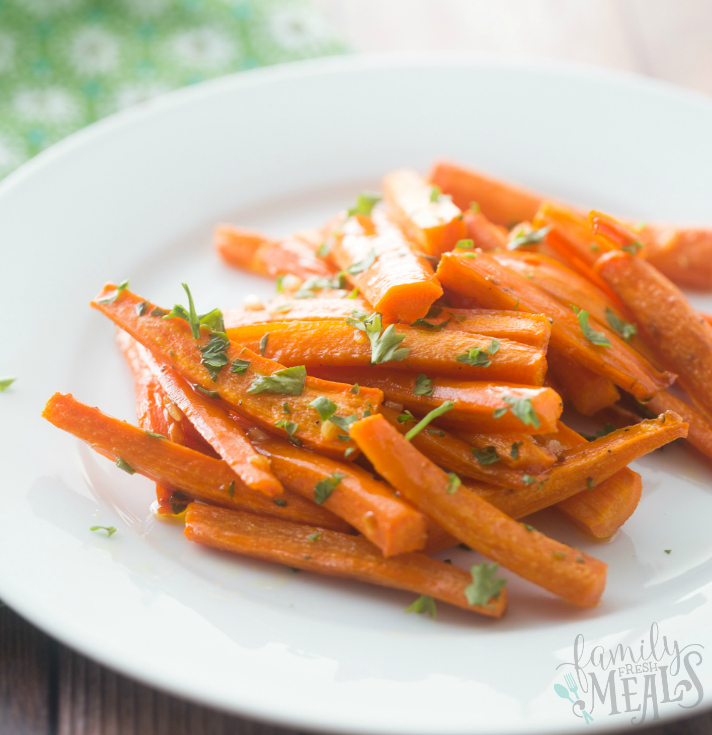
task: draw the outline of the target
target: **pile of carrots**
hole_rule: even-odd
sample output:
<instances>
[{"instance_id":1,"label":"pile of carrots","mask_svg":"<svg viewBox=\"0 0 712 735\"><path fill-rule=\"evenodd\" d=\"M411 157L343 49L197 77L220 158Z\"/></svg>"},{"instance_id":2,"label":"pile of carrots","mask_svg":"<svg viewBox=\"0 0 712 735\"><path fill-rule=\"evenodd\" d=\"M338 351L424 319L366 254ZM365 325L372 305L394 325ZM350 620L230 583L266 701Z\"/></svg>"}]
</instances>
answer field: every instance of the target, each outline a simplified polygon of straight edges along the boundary
<instances>
[{"instance_id":1,"label":"pile of carrots","mask_svg":"<svg viewBox=\"0 0 712 735\"><path fill-rule=\"evenodd\" d=\"M227 264L277 279L277 296L267 305L251 297L243 307L197 314L187 285L187 303L168 310L130 291L127 282L107 285L91 304L118 326L118 342L134 376L139 427L108 416L68 395L53 395L42 414L57 427L74 434L129 473L139 473L157 483L157 513L184 519L186 538L216 548L301 569L406 590L418 596L407 610L435 615L436 600L499 619L507 607L507 588L500 566L578 607L596 606L605 587L607 564L541 533L521 519L550 506L580 528L585 537L608 538L631 516L641 497L641 479L629 462L681 437L712 458L712 330L709 317L694 310L676 285L712 287L712 236L709 231L625 222L599 212L586 213L448 162L437 162L427 178L408 169L386 175L381 194L362 194L350 208L319 229L276 240L250 230L222 225L216 231L216 250ZM480 552L490 560L466 570L432 556L458 543ZM564 405L600 424L596 436L585 437L560 421Z\"/></svg>"}]
</instances>

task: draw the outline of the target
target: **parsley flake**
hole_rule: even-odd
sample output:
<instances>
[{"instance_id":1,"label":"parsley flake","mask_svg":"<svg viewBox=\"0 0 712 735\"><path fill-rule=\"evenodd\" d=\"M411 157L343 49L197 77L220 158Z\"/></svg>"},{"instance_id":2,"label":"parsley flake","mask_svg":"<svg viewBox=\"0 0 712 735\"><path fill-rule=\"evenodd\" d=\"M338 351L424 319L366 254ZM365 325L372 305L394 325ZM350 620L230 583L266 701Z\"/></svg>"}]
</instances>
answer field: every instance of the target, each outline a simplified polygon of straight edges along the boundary
<instances>
[{"instance_id":1,"label":"parsley flake","mask_svg":"<svg viewBox=\"0 0 712 735\"><path fill-rule=\"evenodd\" d=\"M136 470L131 466L122 458L117 458L115 463L118 468L126 472L131 475L135 474Z\"/></svg>"},{"instance_id":2,"label":"parsley flake","mask_svg":"<svg viewBox=\"0 0 712 735\"><path fill-rule=\"evenodd\" d=\"M358 197L355 206L347 210L347 216L350 217L356 215L371 216L373 209L377 203L381 201L382 197L378 194L369 192L362 192Z\"/></svg>"},{"instance_id":3,"label":"parsley flake","mask_svg":"<svg viewBox=\"0 0 712 735\"><path fill-rule=\"evenodd\" d=\"M326 258L330 252L333 246L333 240L328 240L321 244L317 249L316 253L318 258Z\"/></svg>"},{"instance_id":4,"label":"parsley flake","mask_svg":"<svg viewBox=\"0 0 712 735\"><path fill-rule=\"evenodd\" d=\"M435 419L454 408L455 405L453 401L447 400L440 406L429 412L418 424L408 431L405 437L410 442L415 436Z\"/></svg>"},{"instance_id":5,"label":"parsley flake","mask_svg":"<svg viewBox=\"0 0 712 735\"><path fill-rule=\"evenodd\" d=\"M432 379L423 374L419 374L416 379L413 394L416 395L432 396L434 391Z\"/></svg>"},{"instance_id":6,"label":"parsley flake","mask_svg":"<svg viewBox=\"0 0 712 735\"><path fill-rule=\"evenodd\" d=\"M144 433L154 438L162 439L166 439L167 437L161 434L153 432L148 430L144 430Z\"/></svg>"},{"instance_id":7,"label":"parsley flake","mask_svg":"<svg viewBox=\"0 0 712 735\"><path fill-rule=\"evenodd\" d=\"M432 186L430 192L429 201L432 203L437 202L442 195L442 192L440 188L436 186Z\"/></svg>"},{"instance_id":8,"label":"parsley flake","mask_svg":"<svg viewBox=\"0 0 712 735\"><path fill-rule=\"evenodd\" d=\"M319 414L322 421L327 421L335 414L339 406L325 396L319 396L308 405L316 409Z\"/></svg>"},{"instance_id":9,"label":"parsley flake","mask_svg":"<svg viewBox=\"0 0 712 735\"><path fill-rule=\"evenodd\" d=\"M535 483L537 481L535 477L525 473L522 477L523 482L528 486Z\"/></svg>"},{"instance_id":10,"label":"parsley flake","mask_svg":"<svg viewBox=\"0 0 712 735\"><path fill-rule=\"evenodd\" d=\"M235 481L233 480L229 483L228 490L227 489L228 495L231 499L232 498L234 497L235 485Z\"/></svg>"},{"instance_id":11,"label":"parsley flake","mask_svg":"<svg viewBox=\"0 0 712 735\"><path fill-rule=\"evenodd\" d=\"M359 395L360 393L360 387L358 383L355 383L350 390L351 393L355 395Z\"/></svg>"},{"instance_id":12,"label":"parsley flake","mask_svg":"<svg viewBox=\"0 0 712 735\"><path fill-rule=\"evenodd\" d=\"M512 459L517 459L519 456L519 447L525 442L521 441L519 442L514 442L511 447L510 455Z\"/></svg>"},{"instance_id":13,"label":"parsley flake","mask_svg":"<svg viewBox=\"0 0 712 735\"><path fill-rule=\"evenodd\" d=\"M541 243L545 238L551 229L551 226L547 226L516 237L507 244L507 250L516 250L521 247Z\"/></svg>"},{"instance_id":14,"label":"parsley flake","mask_svg":"<svg viewBox=\"0 0 712 735\"><path fill-rule=\"evenodd\" d=\"M92 526L89 531L98 531L102 530L107 532L107 538L112 536L117 530L114 526Z\"/></svg>"},{"instance_id":15,"label":"parsley flake","mask_svg":"<svg viewBox=\"0 0 712 735\"><path fill-rule=\"evenodd\" d=\"M118 286L116 290L113 295L109 296L99 299L97 299L97 303L106 304L114 303L120 296L129 286L129 281L124 279Z\"/></svg>"},{"instance_id":16,"label":"parsley flake","mask_svg":"<svg viewBox=\"0 0 712 735\"><path fill-rule=\"evenodd\" d=\"M414 612L420 614L428 614L432 619L436 619L437 613L435 600L430 596L426 595L422 595L413 602L404 612L409 613Z\"/></svg>"},{"instance_id":17,"label":"parsley flake","mask_svg":"<svg viewBox=\"0 0 712 735\"><path fill-rule=\"evenodd\" d=\"M462 239L457 242L455 246L458 249L472 249L474 246L474 241L471 239Z\"/></svg>"},{"instance_id":18,"label":"parsley flake","mask_svg":"<svg viewBox=\"0 0 712 735\"><path fill-rule=\"evenodd\" d=\"M299 427L297 423L290 421L286 419L283 419L278 421L273 425L277 428L283 428L286 432L290 441L297 446L301 446L301 441L298 437L294 436Z\"/></svg>"},{"instance_id":19,"label":"parsley flake","mask_svg":"<svg viewBox=\"0 0 712 735\"><path fill-rule=\"evenodd\" d=\"M498 408L493 413L493 418L499 418L505 414L508 410L526 425L530 425L537 429L541 426L541 422L532 405L530 398L525 398L510 396L504 396L503 401L508 404L508 407Z\"/></svg>"},{"instance_id":20,"label":"parsley flake","mask_svg":"<svg viewBox=\"0 0 712 735\"><path fill-rule=\"evenodd\" d=\"M0 379L0 392L4 392L18 379L14 377L9 377L11 378Z\"/></svg>"},{"instance_id":21,"label":"parsley flake","mask_svg":"<svg viewBox=\"0 0 712 735\"><path fill-rule=\"evenodd\" d=\"M482 465L489 465L497 462L501 459L497 454L494 446L489 446L483 449L473 448L472 453L477 460Z\"/></svg>"},{"instance_id":22,"label":"parsley flake","mask_svg":"<svg viewBox=\"0 0 712 735\"><path fill-rule=\"evenodd\" d=\"M450 472L446 474L448 478L447 491L448 494L454 494L461 485L462 481L457 474Z\"/></svg>"},{"instance_id":23,"label":"parsley flake","mask_svg":"<svg viewBox=\"0 0 712 735\"><path fill-rule=\"evenodd\" d=\"M210 390L204 388L198 384L193 384L193 388L207 397L214 399L220 399L221 397L218 391Z\"/></svg>"},{"instance_id":24,"label":"parsley flake","mask_svg":"<svg viewBox=\"0 0 712 735\"><path fill-rule=\"evenodd\" d=\"M406 409L406 410L396 418L399 423L405 423L412 420L416 419L410 411Z\"/></svg>"},{"instance_id":25,"label":"parsley flake","mask_svg":"<svg viewBox=\"0 0 712 735\"><path fill-rule=\"evenodd\" d=\"M494 606L489 604L489 599L496 599L506 584L506 579L499 577L495 577L498 569L498 564L484 562L478 565L473 565L470 570L473 580L471 584L466 587L465 592L469 604L473 606Z\"/></svg>"},{"instance_id":26,"label":"parsley flake","mask_svg":"<svg viewBox=\"0 0 712 735\"><path fill-rule=\"evenodd\" d=\"M610 342L605 334L594 330L589 324L589 312L585 310L580 309L576 306L572 306L577 316L580 328L586 339L593 344L600 346L611 347Z\"/></svg>"},{"instance_id":27,"label":"parsley flake","mask_svg":"<svg viewBox=\"0 0 712 735\"><path fill-rule=\"evenodd\" d=\"M551 556L555 559L560 560L565 560L567 556L566 553L559 551L553 551Z\"/></svg>"},{"instance_id":28,"label":"parsley flake","mask_svg":"<svg viewBox=\"0 0 712 735\"><path fill-rule=\"evenodd\" d=\"M264 393L279 395L301 395L303 391L306 378L306 370L304 366L294 366L296 367L285 368L267 376L258 375L251 385L247 392L252 395Z\"/></svg>"},{"instance_id":29,"label":"parsley flake","mask_svg":"<svg viewBox=\"0 0 712 735\"><path fill-rule=\"evenodd\" d=\"M314 499L317 504L323 504L330 496L334 490L341 482L341 480L347 475L336 472L316 483L314 490Z\"/></svg>"},{"instance_id":30,"label":"parsley flake","mask_svg":"<svg viewBox=\"0 0 712 735\"><path fill-rule=\"evenodd\" d=\"M375 249L371 249L367 256L363 260L353 264L346 269L350 275L357 275L369 269L374 263L376 259L376 254Z\"/></svg>"},{"instance_id":31,"label":"parsley flake","mask_svg":"<svg viewBox=\"0 0 712 735\"><path fill-rule=\"evenodd\" d=\"M663 551L665 552L665 553L669 555L670 553L671 555L671 549L667 549Z\"/></svg>"},{"instance_id":32,"label":"parsley flake","mask_svg":"<svg viewBox=\"0 0 712 735\"><path fill-rule=\"evenodd\" d=\"M589 491L594 489L596 486L594 483L594 479L591 477L587 477L586 480L587 488Z\"/></svg>"},{"instance_id":33,"label":"parsley flake","mask_svg":"<svg viewBox=\"0 0 712 735\"><path fill-rule=\"evenodd\" d=\"M286 507L287 505L287 501L283 499L277 498L273 500L274 504L280 507Z\"/></svg>"},{"instance_id":34,"label":"parsley flake","mask_svg":"<svg viewBox=\"0 0 712 735\"><path fill-rule=\"evenodd\" d=\"M356 451L355 447L351 447L347 448L344 454L344 458L348 458L349 457Z\"/></svg>"},{"instance_id":35,"label":"parsley flake","mask_svg":"<svg viewBox=\"0 0 712 735\"><path fill-rule=\"evenodd\" d=\"M291 414L292 412L288 404L287 403L283 403L282 410L283 408L283 413L287 414Z\"/></svg>"},{"instance_id":36,"label":"parsley flake","mask_svg":"<svg viewBox=\"0 0 712 735\"><path fill-rule=\"evenodd\" d=\"M259 349L260 355L264 357L269 337L269 332L266 332L260 340L259 345Z\"/></svg>"},{"instance_id":37,"label":"parsley flake","mask_svg":"<svg viewBox=\"0 0 712 735\"><path fill-rule=\"evenodd\" d=\"M499 350L502 342L498 339L492 339L489 346L487 348L487 353L491 356L495 355Z\"/></svg>"},{"instance_id":38,"label":"parsley flake","mask_svg":"<svg viewBox=\"0 0 712 735\"><path fill-rule=\"evenodd\" d=\"M605 312L607 321L610 327L615 331L626 341L628 341L637 334L637 329L636 325L626 322L621 319L608 307L606 307Z\"/></svg>"},{"instance_id":39,"label":"parsley flake","mask_svg":"<svg viewBox=\"0 0 712 735\"><path fill-rule=\"evenodd\" d=\"M536 529L532 526L528 524L525 523L521 525L525 526L524 527L528 532L532 532Z\"/></svg>"},{"instance_id":40,"label":"parsley flake","mask_svg":"<svg viewBox=\"0 0 712 735\"><path fill-rule=\"evenodd\" d=\"M383 331L381 315L377 312L369 316L362 312L356 310L352 312L352 316L344 319L349 326L364 331L370 342L372 350L371 364L381 364L387 362L404 360L411 353L409 349L399 347L405 336L396 332L395 325L391 324Z\"/></svg>"},{"instance_id":41,"label":"parsley flake","mask_svg":"<svg viewBox=\"0 0 712 735\"><path fill-rule=\"evenodd\" d=\"M224 332L214 332L205 345L199 348L202 355L202 363L208 371L213 381L215 382L220 372L229 362L227 351L230 345L230 341Z\"/></svg>"},{"instance_id":42,"label":"parsley flake","mask_svg":"<svg viewBox=\"0 0 712 735\"><path fill-rule=\"evenodd\" d=\"M250 365L250 361L238 359L235 359L231 365L230 372L240 375L244 375Z\"/></svg>"},{"instance_id":43,"label":"parsley flake","mask_svg":"<svg viewBox=\"0 0 712 735\"><path fill-rule=\"evenodd\" d=\"M148 310L149 302L144 301L139 303L135 307L135 311L138 316L144 316Z\"/></svg>"},{"instance_id":44,"label":"parsley flake","mask_svg":"<svg viewBox=\"0 0 712 735\"><path fill-rule=\"evenodd\" d=\"M321 532L314 532L307 537L307 540L312 543L314 543L320 539L322 535Z\"/></svg>"},{"instance_id":45,"label":"parsley flake","mask_svg":"<svg viewBox=\"0 0 712 735\"><path fill-rule=\"evenodd\" d=\"M168 313L168 312L160 307L155 307L150 313L151 316L158 317L163 317L169 314Z\"/></svg>"},{"instance_id":46,"label":"parsley flake","mask_svg":"<svg viewBox=\"0 0 712 735\"><path fill-rule=\"evenodd\" d=\"M634 241L630 243L621 247L621 251L622 250L634 256L636 255L639 250L643 249L643 244L639 241Z\"/></svg>"},{"instance_id":47,"label":"parsley flake","mask_svg":"<svg viewBox=\"0 0 712 735\"><path fill-rule=\"evenodd\" d=\"M469 350L469 352L456 356L455 361L477 367L488 367L492 364L488 356L488 352L475 347Z\"/></svg>"}]
</instances>

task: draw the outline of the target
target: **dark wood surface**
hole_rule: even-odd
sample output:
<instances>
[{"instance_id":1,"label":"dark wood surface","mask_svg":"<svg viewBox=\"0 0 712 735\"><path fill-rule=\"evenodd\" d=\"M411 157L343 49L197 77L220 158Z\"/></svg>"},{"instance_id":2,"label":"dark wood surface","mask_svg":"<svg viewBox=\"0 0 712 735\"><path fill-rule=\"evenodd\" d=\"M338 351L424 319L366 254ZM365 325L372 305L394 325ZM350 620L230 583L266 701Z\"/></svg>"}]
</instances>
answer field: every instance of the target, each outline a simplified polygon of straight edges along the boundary
<instances>
[{"instance_id":1,"label":"dark wood surface","mask_svg":"<svg viewBox=\"0 0 712 735\"><path fill-rule=\"evenodd\" d=\"M113 672L79 655L43 634L5 606L0 611L0 735L298 735L295 731L247 721L186 702L137 683ZM644 735L712 735L712 712L685 720L644 730L634 729Z\"/></svg>"}]
</instances>

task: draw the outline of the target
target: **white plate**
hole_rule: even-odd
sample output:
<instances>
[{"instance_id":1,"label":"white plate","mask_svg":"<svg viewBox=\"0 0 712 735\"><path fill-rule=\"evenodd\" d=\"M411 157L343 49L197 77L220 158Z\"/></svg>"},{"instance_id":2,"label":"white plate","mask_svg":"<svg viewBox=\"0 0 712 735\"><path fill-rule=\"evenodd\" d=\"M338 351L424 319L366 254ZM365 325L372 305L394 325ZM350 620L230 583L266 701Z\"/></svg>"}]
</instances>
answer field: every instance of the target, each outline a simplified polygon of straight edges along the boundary
<instances>
[{"instance_id":1,"label":"white plate","mask_svg":"<svg viewBox=\"0 0 712 735\"><path fill-rule=\"evenodd\" d=\"M134 420L131 380L113 344L113 328L86 304L106 280L130 277L133 289L169 306L183 297L179 282L189 281L201 309L238 304L246 291L269 294L272 285L221 266L211 249L211 227L219 220L236 221L278 235L321 221L397 165L425 169L435 156L450 156L563 198L642 218L709 221L712 196L712 103L701 97L630 76L462 56L334 59L245 73L174 94L94 126L40 156L0 185L1 305L0 375L17 374L20 380L0 398L0 597L44 630L98 661L165 690L230 711L302 728L371 733L558 733L581 729L580 712L556 694L577 634L590 646L638 645L655 622L671 644L676 639L704 688L703 701L690 711L697 689L684 667L676 678L692 682L681 703L659 703L661 719L700 712L712 702L710 631L712 563L710 470L677 446L635 463L646 484L641 508L611 544L593 544L545 513L534 524L610 563L609 586L597 610L577 611L510 577L510 612L499 624L440 605L439 621L402 613L414 596L325 579L210 551L184 541L179 527L156 523L147 511L153 493L150 482L124 473L39 418L44 401L56 390L68 392L110 413ZM592 731L623 727L643 712L611 713L608 705L593 708ZM632 708L640 703L645 681L628 682ZM110 540L88 530L94 524L117 526ZM478 558L460 550L452 557L465 564ZM618 709L625 709L618 677Z\"/></svg>"}]
</instances>

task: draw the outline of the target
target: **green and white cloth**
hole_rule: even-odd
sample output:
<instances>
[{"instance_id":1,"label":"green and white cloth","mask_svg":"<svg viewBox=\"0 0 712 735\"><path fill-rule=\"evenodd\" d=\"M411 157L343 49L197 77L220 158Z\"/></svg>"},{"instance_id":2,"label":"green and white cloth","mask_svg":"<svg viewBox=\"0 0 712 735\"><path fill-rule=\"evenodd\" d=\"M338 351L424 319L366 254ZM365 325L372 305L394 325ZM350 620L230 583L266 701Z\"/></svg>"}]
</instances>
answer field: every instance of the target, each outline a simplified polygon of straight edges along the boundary
<instances>
[{"instance_id":1,"label":"green and white cloth","mask_svg":"<svg viewBox=\"0 0 712 735\"><path fill-rule=\"evenodd\" d=\"M316 8L304 0L0 0L0 178L46 147L95 120L169 90L239 70L346 51L345 46Z\"/></svg>"}]
</instances>

